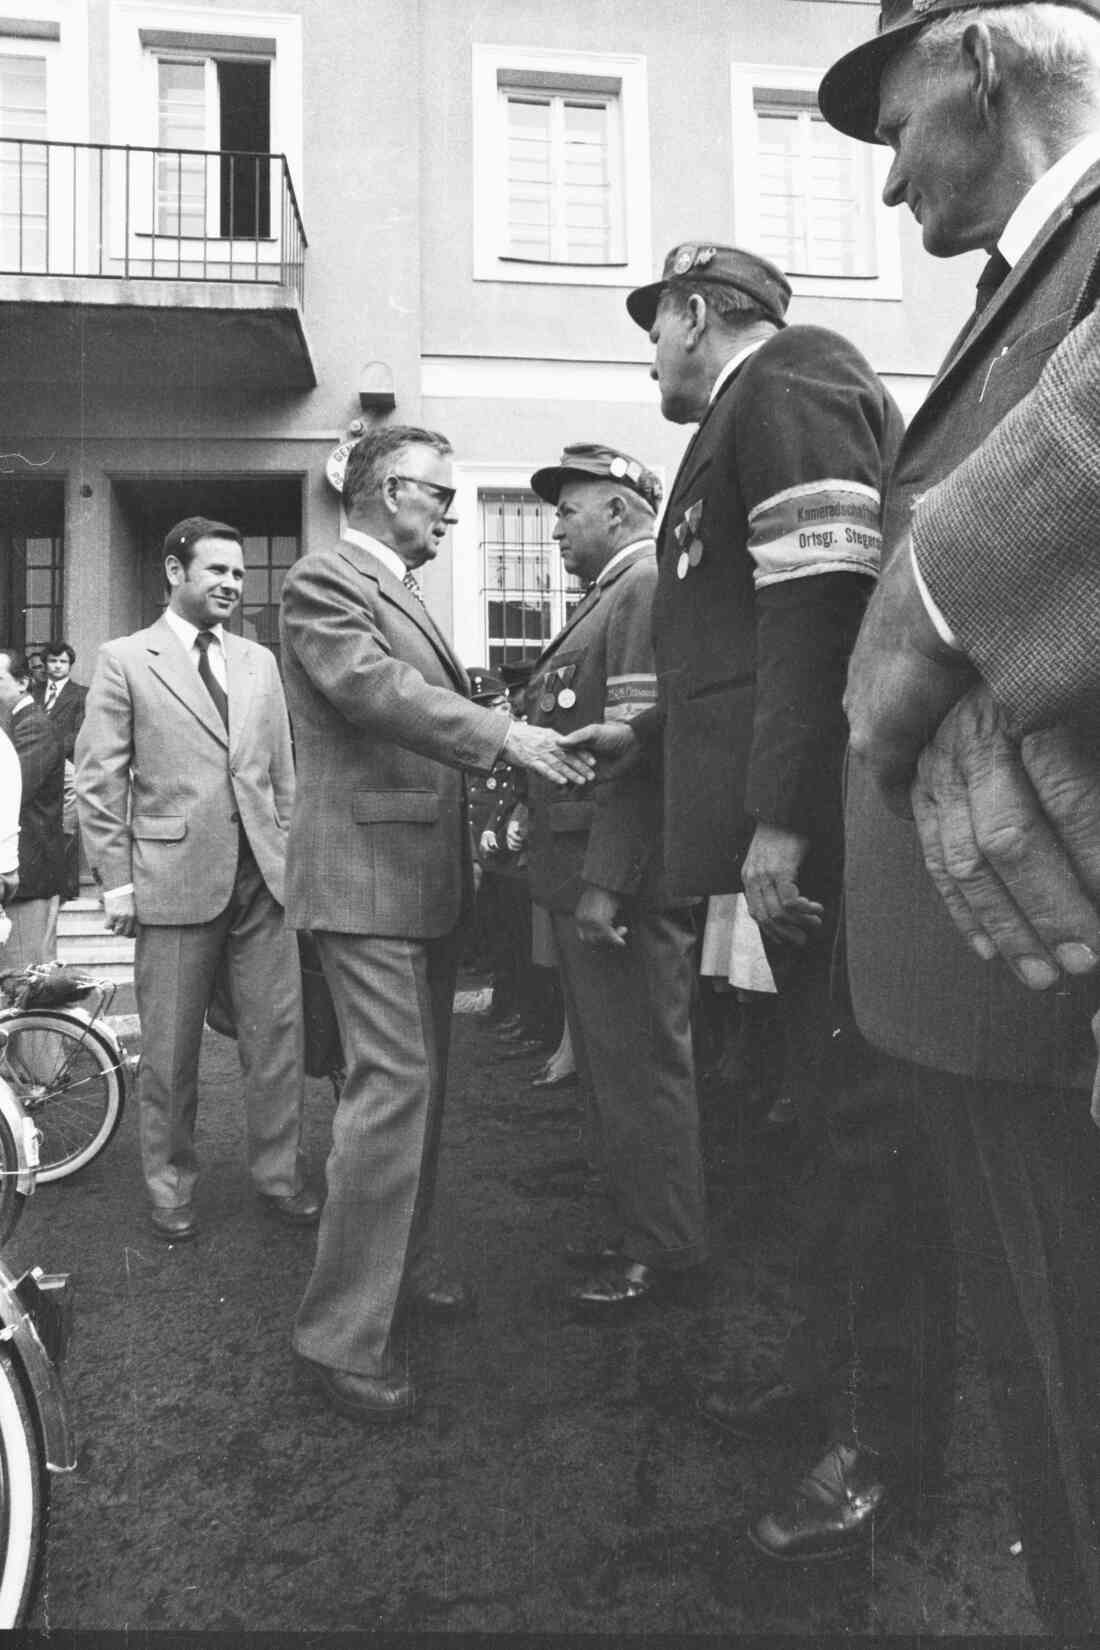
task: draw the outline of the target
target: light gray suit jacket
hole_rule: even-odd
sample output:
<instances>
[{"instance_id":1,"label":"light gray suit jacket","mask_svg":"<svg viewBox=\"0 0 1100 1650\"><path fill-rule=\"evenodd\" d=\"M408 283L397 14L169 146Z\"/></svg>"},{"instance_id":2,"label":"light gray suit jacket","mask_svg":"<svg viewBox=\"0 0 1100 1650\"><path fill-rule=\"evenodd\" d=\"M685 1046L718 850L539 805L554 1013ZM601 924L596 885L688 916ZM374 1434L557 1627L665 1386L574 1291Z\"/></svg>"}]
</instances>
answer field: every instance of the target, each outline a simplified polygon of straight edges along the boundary
<instances>
[{"instance_id":1,"label":"light gray suit jacket","mask_svg":"<svg viewBox=\"0 0 1100 1650\"><path fill-rule=\"evenodd\" d=\"M262 875L275 900L283 902L286 841L294 794L294 772L285 699L273 655L259 644L224 634L229 711L228 733L184 646L163 618L146 630L104 644L99 653L76 746L76 783L80 821L89 863L105 890L133 883L138 920L149 925L175 925L209 921L224 909L232 893L238 857L238 833L242 824Z\"/></svg>"},{"instance_id":2,"label":"light gray suit jacket","mask_svg":"<svg viewBox=\"0 0 1100 1650\"><path fill-rule=\"evenodd\" d=\"M296 743L299 789L291 826L287 866L287 916L294 928L424 939L441 937L455 927L473 883L463 767L489 772L503 745L510 717L470 704L467 673L420 602L367 548L342 539L334 550L305 556L293 566L284 584L281 617L284 676Z\"/></svg>"}]
</instances>

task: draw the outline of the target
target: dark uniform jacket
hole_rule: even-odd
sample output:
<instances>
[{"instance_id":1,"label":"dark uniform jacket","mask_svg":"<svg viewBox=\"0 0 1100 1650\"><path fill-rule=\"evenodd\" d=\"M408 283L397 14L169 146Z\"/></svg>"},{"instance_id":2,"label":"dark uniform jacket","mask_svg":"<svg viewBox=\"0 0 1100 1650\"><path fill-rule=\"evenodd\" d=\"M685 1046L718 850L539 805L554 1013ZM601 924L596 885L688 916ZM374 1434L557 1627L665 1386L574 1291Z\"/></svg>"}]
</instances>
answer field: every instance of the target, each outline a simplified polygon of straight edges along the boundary
<instances>
[{"instance_id":1,"label":"dark uniform jacket","mask_svg":"<svg viewBox=\"0 0 1100 1650\"><path fill-rule=\"evenodd\" d=\"M659 575L653 614L664 773L665 859L674 893L720 893L740 889L740 862L758 820L832 844L839 864L841 829L840 789L846 728L841 705L847 662L880 558L880 498L901 431L900 413L871 367L847 340L817 327L791 326L770 337L721 385L685 454L668 501L658 542ZM646 718L643 731L655 735L655 719Z\"/></svg>"},{"instance_id":2,"label":"dark uniform jacket","mask_svg":"<svg viewBox=\"0 0 1100 1650\"><path fill-rule=\"evenodd\" d=\"M630 718L656 704L650 611L657 575L653 541L642 541L595 583L535 664L527 691L529 721L565 733L593 722ZM590 795L555 786L533 774L527 775L530 813L529 862L532 897L548 909L574 910L584 882L652 904L664 901L660 871L659 788L648 772L636 772L618 783L596 785Z\"/></svg>"},{"instance_id":3,"label":"dark uniform jacket","mask_svg":"<svg viewBox=\"0 0 1100 1650\"><path fill-rule=\"evenodd\" d=\"M67 677L49 710L45 709L45 692L37 702L63 741L66 759L72 761L74 757L75 742L84 718L87 688Z\"/></svg>"},{"instance_id":4,"label":"dark uniform jacket","mask_svg":"<svg viewBox=\"0 0 1100 1650\"><path fill-rule=\"evenodd\" d=\"M847 815L847 906L850 977L857 1020L866 1037L887 1051L937 1069L989 1078L1052 1083L1081 1066L1082 1082L1090 1081L1096 1054L1087 1031L1096 985L1072 980L1045 994L1029 993L1004 966L980 963L956 932L926 872L913 827L890 814L859 764L851 763ZM904 438L886 506L888 544L898 545L915 499L967 457L1033 387L1049 357L1095 296L1094 270L1100 245L1100 167L1093 167L1032 243L981 314L961 335ZM1068 493L1079 458L1067 439L1060 454ZM1028 432L1022 421L1016 430L1022 458L1028 448ZM1068 586L1063 597L1069 610L1079 599ZM1060 526L1055 513L1048 528L1055 540ZM974 555L964 538L957 554ZM1045 417L1057 418L1057 408L1046 407Z\"/></svg>"}]
</instances>

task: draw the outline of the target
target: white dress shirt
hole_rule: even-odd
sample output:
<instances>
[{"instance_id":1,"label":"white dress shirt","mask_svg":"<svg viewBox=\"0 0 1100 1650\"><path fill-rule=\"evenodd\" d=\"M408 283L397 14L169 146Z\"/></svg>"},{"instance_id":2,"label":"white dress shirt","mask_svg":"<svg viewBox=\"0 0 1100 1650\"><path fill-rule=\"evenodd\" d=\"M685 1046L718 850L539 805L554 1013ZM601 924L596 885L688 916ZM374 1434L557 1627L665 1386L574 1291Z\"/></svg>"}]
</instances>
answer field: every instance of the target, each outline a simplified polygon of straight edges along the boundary
<instances>
[{"instance_id":1,"label":"white dress shirt","mask_svg":"<svg viewBox=\"0 0 1100 1650\"><path fill-rule=\"evenodd\" d=\"M341 534L342 538L367 550L377 558L402 583L409 569L400 556L392 547L357 529L345 527Z\"/></svg>"},{"instance_id":2,"label":"white dress shirt","mask_svg":"<svg viewBox=\"0 0 1100 1650\"><path fill-rule=\"evenodd\" d=\"M183 618L170 607L164 610L165 621L180 640L198 674L200 652L194 644L200 628ZM207 627L213 638L208 651L212 674L223 690L228 690L228 685L222 625Z\"/></svg>"}]
</instances>

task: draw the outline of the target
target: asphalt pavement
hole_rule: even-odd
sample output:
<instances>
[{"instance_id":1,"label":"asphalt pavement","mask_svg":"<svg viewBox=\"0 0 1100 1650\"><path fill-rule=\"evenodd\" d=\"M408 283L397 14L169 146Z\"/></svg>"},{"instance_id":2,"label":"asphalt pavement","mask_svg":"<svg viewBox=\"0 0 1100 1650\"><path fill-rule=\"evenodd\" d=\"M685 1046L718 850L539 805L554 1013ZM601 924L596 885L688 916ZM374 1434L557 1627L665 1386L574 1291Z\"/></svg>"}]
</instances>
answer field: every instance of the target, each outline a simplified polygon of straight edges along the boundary
<instances>
[{"instance_id":1,"label":"asphalt pavement","mask_svg":"<svg viewBox=\"0 0 1100 1650\"><path fill-rule=\"evenodd\" d=\"M313 1234L283 1228L257 1204L245 1173L235 1047L209 1032L201 1071L199 1241L166 1247L147 1228L132 1104L110 1149L80 1176L36 1192L8 1249L14 1263L72 1272L77 1283L76 1330L66 1373L81 1443L77 1472L55 1481L45 1584L32 1627L49 1630L329 1634L479 1634L495 1645L514 1635L661 1637L1028 1634L1037 1632L981 1376L970 1338L961 1364L956 1434L949 1485L929 1527L903 1526L864 1560L802 1568L768 1565L745 1540L745 1525L807 1461L804 1446L725 1446L695 1414L691 1395L700 1381L721 1373L753 1374L774 1359L787 1325L784 1286L792 1223L783 1169L737 1174L712 1192L715 1285L708 1301L645 1309L612 1325L577 1323L561 1306L564 1242L596 1227L601 1212L579 1169L580 1115L574 1091L531 1091L535 1057L503 1060L488 1023L470 1012L458 1015L436 1225L440 1250L477 1288L480 1312L472 1323L418 1332L410 1354L427 1401L417 1421L392 1430L366 1429L330 1413L296 1377L288 1337L310 1265ZM327 1153L334 1104L330 1084L310 1084L305 1144L318 1171Z\"/></svg>"}]
</instances>

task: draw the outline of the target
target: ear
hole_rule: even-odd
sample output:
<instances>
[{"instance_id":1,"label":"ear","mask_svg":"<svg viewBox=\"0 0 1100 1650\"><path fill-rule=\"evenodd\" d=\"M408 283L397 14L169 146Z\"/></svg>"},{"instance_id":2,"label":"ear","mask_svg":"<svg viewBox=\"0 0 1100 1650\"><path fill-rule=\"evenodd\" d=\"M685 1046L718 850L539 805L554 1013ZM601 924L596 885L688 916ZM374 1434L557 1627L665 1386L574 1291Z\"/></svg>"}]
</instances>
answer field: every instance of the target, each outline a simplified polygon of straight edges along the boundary
<instances>
[{"instance_id":1,"label":"ear","mask_svg":"<svg viewBox=\"0 0 1100 1650\"><path fill-rule=\"evenodd\" d=\"M707 323L707 306L705 298L700 293L692 293L688 299L684 315L685 347L690 350L698 346L706 329Z\"/></svg>"},{"instance_id":2,"label":"ear","mask_svg":"<svg viewBox=\"0 0 1100 1650\"><path fill-rule=\"evenodd\" d=\"M983 22L975 22L967 28L961 40L960 45L967 74L969 94L976 113L983 124L988 124L991 118L991 111L1000 93L1003 81L1002 71L988 26Z\"/></svg>"},{"instance_id":3,"label":"ear","mask_svg":"<svg viewBox=\"0 0 1100 1650\"><path fill-rule=\"evenodd\" d=\"M622 524L627 512L627 503L621 494L611 494L607 501L608 512L614 525L618 526Z\"/></svg>"},{"instance_id":4,"label":"ear","mask_svg":"<svg viewBox=\"0 0 1100 1650\"><path fill-rule=\"evenodd\" d=\"M396 514L397 507L397 491L400 484L396 476L390 475L385 478L381 491L381 497L386 508L391 514Z\"/></svg>"},{"instance_id":5,"label":"ear","mask_svg":"<svg viewBox=\"0 0 1100 1650\"><path fill-rule=\"evenodd\" d=\"M174 587L185 581L186 571L178 556L170 555L164 560L164 569L165 577L169 585Z\"/></svg>"}]
</instances>

